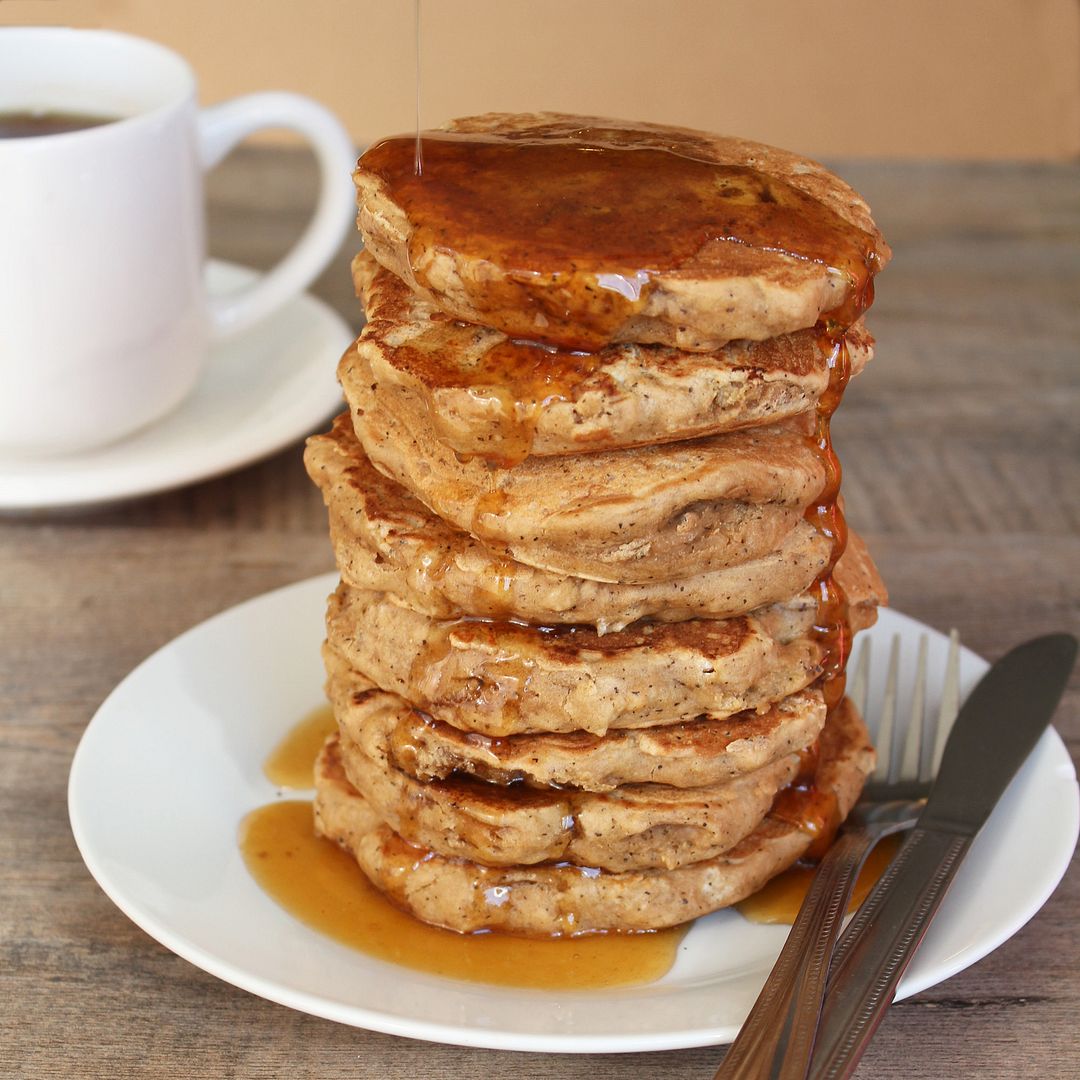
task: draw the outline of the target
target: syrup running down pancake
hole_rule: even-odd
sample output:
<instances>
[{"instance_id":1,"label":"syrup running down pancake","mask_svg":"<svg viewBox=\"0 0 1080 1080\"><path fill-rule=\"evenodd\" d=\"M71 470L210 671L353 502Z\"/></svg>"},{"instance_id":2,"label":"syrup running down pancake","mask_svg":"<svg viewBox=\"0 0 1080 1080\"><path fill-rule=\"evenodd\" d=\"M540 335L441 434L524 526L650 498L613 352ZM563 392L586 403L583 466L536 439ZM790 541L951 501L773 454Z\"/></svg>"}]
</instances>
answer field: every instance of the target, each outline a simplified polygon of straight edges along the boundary
<instances>
[{"instance_id":1,"label":"syrup running down pancake","mask_svg":"<svg viewBox=\"0 0 1080 1080\"><path fill-rule=\"evenodd\" d=\"M331 537L342 577L352 586L389 594L396 602L437 618L473 616L514 618L542 624L594 624L602 634L646 617L659 621L678 621L694 617L726 618L777 602L809 588L827 565L830 543L808 522L800 520L774 551L736 566L692 575L684 573L670 582L604 582L541 569L499 554L464 530L447 523L395 481L375 470L359 445L346 416L340 416L329 433L309 439L304 458L312 480L320 487L330 512Z\"/></svg>"},{"instance_id":2,"label":"syrup running down pancake","mask_svg":"<svg viewBox=\"0 0 1080 1080\"><path fill-rule=\"evenodd\" d=\"M365 251L353 260L353 278L368 319L356 346L377 382L404 387L419 397L440 440L457 453L509 467L529 457L589 452L675 441L776 422L812 410L829 386L829 367L813 328L761 341L735 341L709 353L688 353L665 346L624 343L593 353L572 352L508 337L501 332L455 320L413 292ZM872 339L860 323L848 335L853 375L861 371L872 354ZM342 366L343 380L360 377L357 366Z\"/></svg>"}]
</instances>

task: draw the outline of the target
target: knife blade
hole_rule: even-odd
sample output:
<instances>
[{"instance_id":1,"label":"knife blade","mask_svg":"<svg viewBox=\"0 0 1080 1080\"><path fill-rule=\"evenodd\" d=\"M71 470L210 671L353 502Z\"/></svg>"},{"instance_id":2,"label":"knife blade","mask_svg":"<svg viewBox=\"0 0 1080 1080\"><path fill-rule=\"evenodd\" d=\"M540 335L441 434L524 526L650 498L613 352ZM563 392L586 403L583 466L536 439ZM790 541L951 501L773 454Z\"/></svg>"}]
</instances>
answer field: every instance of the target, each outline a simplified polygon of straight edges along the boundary
<instances>
[{"instance_id":1,"label":"knife blade","mask_svg":"<svg viewBox=\"0 0 1080 1080\"><path fill-rule=\"evenodd\" d=\"M864 902L836 948L808 1077L812 1080L837 1080L850 1076L895 994L897 985L971 843L1048 724L1062 694L1077 654L1077 640L1066 633L1039 638L1013 649L990 668L963 704L945 748L937 779L922 814L897 857Z\"/></svg>"}]
</instances>

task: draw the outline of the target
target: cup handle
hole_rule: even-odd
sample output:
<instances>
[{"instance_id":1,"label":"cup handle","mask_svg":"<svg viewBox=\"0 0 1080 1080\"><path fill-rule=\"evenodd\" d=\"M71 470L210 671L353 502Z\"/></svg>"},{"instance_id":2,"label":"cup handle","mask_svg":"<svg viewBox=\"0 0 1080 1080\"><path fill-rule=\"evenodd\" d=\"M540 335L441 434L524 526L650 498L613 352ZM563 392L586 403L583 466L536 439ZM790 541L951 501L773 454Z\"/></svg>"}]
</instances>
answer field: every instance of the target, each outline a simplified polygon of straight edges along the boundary
<instances>
[{"instance_id":1,"label":"cup handle","mask_svg":"<svg viewBox=\"0 0 1080 1080\"><path fill-rule=\"evenodd\" d=\"M316 154L320 173L320 194L315 212L305 231L292 249L258 282L246 288L208 299L211 334L216 340L233 335L258 322L308 286L336 252L355 216L355 194L350 177L357 155L351 139L334 114L309 98L286 92L250 94L199 111L197 119L198 144L202 166L206 172L220 162L240 140L257 130L276 126L293 130L306 137Z\"/></svg>"}]
</instances>

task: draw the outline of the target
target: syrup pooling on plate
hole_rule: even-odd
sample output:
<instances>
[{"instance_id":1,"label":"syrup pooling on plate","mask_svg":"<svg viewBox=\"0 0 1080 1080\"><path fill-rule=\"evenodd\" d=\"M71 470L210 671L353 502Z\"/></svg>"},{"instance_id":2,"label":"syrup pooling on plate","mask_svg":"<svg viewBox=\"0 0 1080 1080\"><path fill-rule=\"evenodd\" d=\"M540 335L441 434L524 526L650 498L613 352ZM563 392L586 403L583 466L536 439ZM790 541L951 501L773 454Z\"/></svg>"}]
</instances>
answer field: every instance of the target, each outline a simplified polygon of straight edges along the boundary
<instances>
[{"instance_id":1,"label":"syrup pooling on plate","mask_svg":"<svg viewBox=\"0 0 1080 1080\"><path fill-rule=\"evenodd\" d=\"M441 250L457 251L500 268L506 277L477 284L463 282L477 311L521 312L526 336L571 349L594 350L611 340L612 330L644 306L654 275L676 271L703 250L726 244L818 263L847 278L849 293L859 293L878 258L872 237L793 184L747 165L712 161L708 142L694 135L630 124L573 128L556 122L524 133L484 134L429 132L422 136L424 170L416 172L415 137L400 136L377 143L362 156L360 169L380 179L411 221L410 264L418 283L425 286L425 253Z\"/></svg>"},{"instance_id":2,"label":"syrup pooling on plate","mask_svg":"<svg viewBox=\"0 0 1080 1080\"><path fill-rule=\"evenodd\" d=\"M330 841L315 835L311 802L287 800L258 808L245 818L240 829L240 845L248 870L267 894L300 921L315 930L378 959L441 976L499 985L553 989L592 989L640 984L656 980L670 969L686 927L652 933L591 935L558 939L529 939L500 934L460 934L423 924L392 904L369 883L355 861ZM401 842L412 857L423 858L423 852Z\"/></svg>"},{"instance_id":3,"label":"syrup pooling on plate","mask_svg":"<svg viewBox=\"0 0 1080 1080\"><path fill-rule=\"evenodd\" d=\"M812 864L801 862L769 881L762 889L736 904L736 909L751 922L765 924L793 924L810 886L816 869ZM859 873L848 906L848 913L854 912L884 872L900 847L902 836L894 835L884 839L874 847Z\"/></svg>"},{"instance_id":4,"label":"syrup pooling on plate","mask_svg":"<svg viewBox=\"0 0 1080 1080\"><path fill-rule=\"evenodd\" d=\"M264 762L263 771L267 778L278 787L305 790L313 787L313 763L326 738L336 730L336 723L330 705L322 705L310 711L286 735Z\"/></svg>"},{"instance_id":5,"label":"syrup pooling on plate","mask_svg":"<svg viewBox=\"0 0 1080 1080\"><path fill-rule=\"evenodd\" d=\"M257 808L240 825L239 843L247 868L265 892L297 919L325 935L377 958L446 977L511 986L553 989L590 989L641 984L656 980L670 969L687 926L636 934L597 934L557 939L530 939L495 933L460 934L424 924L396 907L369 883L354 860L330 841L316 835L310 801L284 801ZM314 751L310 748L317 733L337 730L329 705L311 710L288 732L267 757L263 770L273 782L289 786L312 786ZM399 839L401 851L421 860L427 853ZM485 902L504 903L503 896L490 896Z\"/></svg>"}]
</instances>

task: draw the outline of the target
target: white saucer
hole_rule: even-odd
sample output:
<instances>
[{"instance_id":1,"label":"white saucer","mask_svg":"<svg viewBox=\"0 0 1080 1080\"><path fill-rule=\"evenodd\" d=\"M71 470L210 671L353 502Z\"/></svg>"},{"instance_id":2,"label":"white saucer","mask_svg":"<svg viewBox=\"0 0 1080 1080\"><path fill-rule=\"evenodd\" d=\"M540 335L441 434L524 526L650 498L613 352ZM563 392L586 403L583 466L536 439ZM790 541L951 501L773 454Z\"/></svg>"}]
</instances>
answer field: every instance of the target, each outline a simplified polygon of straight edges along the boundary
<instances>
[{"instance_id":1,"label":"white saucer","mask_svg":"<svg viewBox=\"0 0 1080 1080\"><path fill-rule=\"evenodd\" d=\"M67 457L16 460L0 456L0 513L85 507L169 490L229 472L266 457L317 429L342 403L335 375L337 361L354 334L344 320L323 302L305 293L253 328L215 346L200 384L177 410L137 434L103 448ZM260 276L253 270L213 260L207 266L207 287L211 293L227 292L247 284Z\"/></svg>"},{"instance_id":2,"label":"white saucer","mask_svg":"<svg viewBox=\"0 0 1080 1080\"><path fill-rule=\"evenodd\" d=\"M320 656L325 600L338 579L328 574L270 593L222 613L183 635L146 660L114 690L87 728L70 769L69 810L74 837L90 871L117 906L154 938L196 966L264 998L331 1020L398 1035L489 1048L578 1053L659 1050L729 1042L745 1018L785 938L786 927L750 924L734 911L722 911L697 921L682 942L673 970L653 984L607 991L547 992L454 981L380 961L338 943L299 923L259 888L245 867L237 842L237 825L249 811L283 796L262 774L262 761L297 720L323 700ZM1069 865L1078 832L1078 791L1072 762L1058 734L1047 730L973 845L899 988L901 998L941 981L980 959L1018 930L1042 906ZM928 634L930 686L940 687L948 644L946 637L895 611L885 610L869 633L881 658L895 632L912 669L919 634ZM961 691L966 694L988 665L965 649L961 656ZM875 664L870 700L878 700L886 664ZM912 672L904 667L901 685L908 685Z\"/></svg>"}]
</instances>

